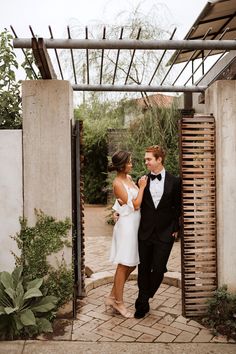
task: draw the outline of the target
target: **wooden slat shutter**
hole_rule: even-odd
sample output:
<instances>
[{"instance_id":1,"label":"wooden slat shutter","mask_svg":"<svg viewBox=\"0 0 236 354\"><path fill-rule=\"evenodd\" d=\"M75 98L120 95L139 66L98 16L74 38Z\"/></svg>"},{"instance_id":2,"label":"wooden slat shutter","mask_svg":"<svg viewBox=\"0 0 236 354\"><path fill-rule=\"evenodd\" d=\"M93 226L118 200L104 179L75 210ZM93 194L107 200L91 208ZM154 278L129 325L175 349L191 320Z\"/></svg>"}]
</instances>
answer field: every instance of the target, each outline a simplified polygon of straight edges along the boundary
<instances>
[{"instance_id":1,"label":"wooden slat shutter","mask_svg":"<svg viewBox=\"0 0 236 354\"><path fill-rule=\"evenodd\" d=\"M207 305L206 300L212 297L217 285L216 228L216 207L215 190L216 186L215 175L215 122L214 117L210 116L183 117L180 124L181 171L183 187L183 231L182 254L182 280L183 302L183 314L188 317L199 316L205 313Z\"/></svg>"}]
</instances>

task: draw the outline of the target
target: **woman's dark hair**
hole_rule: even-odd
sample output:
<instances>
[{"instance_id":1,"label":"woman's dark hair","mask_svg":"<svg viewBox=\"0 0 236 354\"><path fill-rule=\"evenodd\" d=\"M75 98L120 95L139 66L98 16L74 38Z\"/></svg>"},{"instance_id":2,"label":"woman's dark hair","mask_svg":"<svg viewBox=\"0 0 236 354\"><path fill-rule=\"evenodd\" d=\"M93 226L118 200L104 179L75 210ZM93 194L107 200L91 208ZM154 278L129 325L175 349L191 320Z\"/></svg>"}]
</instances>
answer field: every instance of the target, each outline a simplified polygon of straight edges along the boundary
<instances>
[{"instance_id":1,"label":"woman's dark hair","mask_svg":"<svg viewBox=\"0 0 236 354\"><path fill-rule=\"evenodd\" d=\"M108 167L108 172L115 171L119 172L125 169L125 165L130 161L131 153L126 151L116 151L112 156L112 162Z\"/></svg>"}]
</instances>

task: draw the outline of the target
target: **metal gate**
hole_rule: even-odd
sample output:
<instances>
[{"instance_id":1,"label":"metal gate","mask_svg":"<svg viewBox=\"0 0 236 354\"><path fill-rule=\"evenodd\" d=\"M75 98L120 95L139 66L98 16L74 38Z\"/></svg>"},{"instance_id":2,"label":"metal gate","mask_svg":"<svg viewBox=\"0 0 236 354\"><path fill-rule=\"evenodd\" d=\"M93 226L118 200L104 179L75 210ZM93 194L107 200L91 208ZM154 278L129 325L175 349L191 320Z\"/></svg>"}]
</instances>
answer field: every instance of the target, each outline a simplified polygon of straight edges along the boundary
<instances>
[{"instance_id":1,"label":"metal gate","mask_svg":"<svg viewBox=\"0 0 236 354\"><path fill-rule=\"evenodd\" d=\"M75 277L74 288L74 315L76 311L76 304L77 298L85 295L85 252L84 217L84 205L83 182L83 156L82 141L83 127L81 121L76 121L75 125L72 128L72 201L73 243L74 276Z\"/></svg>"},{"instance_id":2,"label":"metal gate","mask_svg":"<svg viewBox=\"0 0 236 354\"><path fill-rule=\"evenodd\" d=\"M205 313L207 305L206 300L212 297L217 285L216 243L216 210L215 189L216 185L215 176L215 122L214 117L210 116L183 117L180 124L180 141L181 171L183 187L183 215L182 268L182 293L183 313L186 317L191 316L199 316Z\"/></svg>"}]
</instances>

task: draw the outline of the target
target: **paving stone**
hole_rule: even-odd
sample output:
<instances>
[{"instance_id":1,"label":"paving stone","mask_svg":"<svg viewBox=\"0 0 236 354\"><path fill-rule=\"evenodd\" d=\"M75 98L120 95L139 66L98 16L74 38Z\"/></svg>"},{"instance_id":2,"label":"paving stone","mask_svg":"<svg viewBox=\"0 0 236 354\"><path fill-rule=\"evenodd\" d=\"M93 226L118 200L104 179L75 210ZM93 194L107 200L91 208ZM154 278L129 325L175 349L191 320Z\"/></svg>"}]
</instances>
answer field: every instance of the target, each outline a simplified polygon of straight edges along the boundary
<instances>
[{"instance_id":1,"label":"paving stone","mask_svg":"<svg viewBox=\"0 0 236 354\"><path fill-rule=\"evenodd\" d=\"M132 328L132 329L136 331L140 331L138 332L148 334L155 336L156 337L160 335L161 333L160 331L154 328L152 328L140 325L140 324L137 325Z\"/></svg>"},{"instance_id":2,"label":"paving stone","mask_svg":"<svg viewBox=\"0 0 236 354\"><path fill-rule=\"evenodd\" d=\"M106 320L110 320L111 317L109 315L103 314L95 311L91 311L87 313L87 316L89 316L100 319L106 321Z\"/></svg>"},{"instance_id":3,"label":"paving stone","mask_svg":"<svg viewBox=\"0 0 236 354\"><path fill-rule=\"evenodd\" d=\"M179 301L179 296L174 297L176 298L170 298L164 302L164 306L170 307L174 307Z\"/></svg>"},{"instance_id":4,"label":"paving stone","mask_svg":"<svg viewBox=\"0 0 236 354\"><path fill-rule=\"evenodd\" d=\"M178 288L173 286L170 286L166 291L166 293L176 293L178 290Z\"/></svg>"},{"instance_id":5,"label":"paving stone","mask_svg":"<svg viewBox=\"0 0 236 354\"><path fill-rule=\"evenodd\" d=\"M158 320L156 316L150 315L149 316L143 319L140 319L142 320L138 323L141 325L146 326L153 326L153 323L154 325L157 321ZM136 322L137 324L137 319Z\"/></svg>"},{"instance_id":6,"label":"paving stone","mask_svg":"<svg viewBox=\"0 0 236 354\"><path fill-rule=\"evenodd\" d=\"M120 342L135 342L135 338L133 337L125 336L120 337L117 341Z\"/></svg>"},{"instance_id":7,"label":"paving stone","mask_svg":"<svg viewBox=\"0 0 236 354\"><path fill-rule=\"evenodd\" d=\"M87 322L91 320L91 317L88 316L80 313L78 315L77 313L76 319L81 320L79 321Z\"/></svg>"},{"instance_id":8,"label":"paving stone","mask_svg":"<svg viewBox=\"0 0 236 354\"><path fill-rule=\"evenodd\" d=\"M176 335L176 336L180 334L181 332L181 330L179 329L164 325L163 325L159 323L155 323L157 324L153 325L153 328L155 328L163 332L166 332L170 334Z\"/></svg>"},{"instance_id":9,"label":"paving stone","mask_svg":"<svg viewBox=\"0 0 236 354\"><path fill-rule=\"evenodd\" d=\"M193 320L190 320L188 323L188 325L192 325L191 326L199 328L204 329L205 327L199 323Z\"/></svg>"},{"instance_id":10,"label":"paving stone","mask_svg":"<svg viewBox=\"0 0 236 354\"><path fill-rule=\"evenodd\" d=\"M181 315L179 316L174 320L177 322L184 323L182 324L187 324L188 321L189 320Z\"/></svg>"},{"instance_id":11,"label":"paving stone","mask_svg":"<svg viewBox=\"0 0 236 354\"><path fill-rule=\"evenodd\" d=\"M159 307L159 310L162 311L163 311L167 313L178 315L180 315L180 312L182 312L177 309L172 308L164 306Z\"/></svg>"},{"instance_id":12,"label":"paving stone","mask_svg":"<svg viewBox=\"0 0 236 354\"><path fill-rule=\"evenodd\" d=\"M73 321L73 325L72 332L75 328L75 330L85 324L85 322L80 320L75 320Z\"/></svg>"},{"instance_id":13,"label":"paving stone","mask_svg":"<svg viewBox=\"0 0 236 354\"><path fill-rule=\"evenodd\" d=\"M137 341L135 342L145 342L149 343L154 341L156 338L157 337L147 334L143 334L135 340Z\"/></svg>"},{"instance_id":14,"label":"paving stone","mask_svg":"<svg viewBox=\"0 0 236 354\"><path fill-rule=\"evenodd\" d=\"M177 337L173 335L168 333L162 333L156 340L155 338L155 342L163 342L168 343L173 342L173 340Z\"/></svg>"},{"instance_id":15,"label":"paving stone","mask_svg":"<svg viewBox=\"0 0 236 354\"><path fill-rule=\"evenodd\" d=\"M176 342L180 342L178 343L185 342L191 342L195 335L195 334L189 332L183 331L176 337L177 338L173 341Z\"/></svg>"},{"instance_id":16,"label":"paving stone","mask_svg":"<svg viewBox=\"0 0 236 354\"><path fill-rule=\"evenodd\" d=\"M124 320L121 324L120 322L120 325L128 328L132 328L135 324L136 326L138 322L139 323L143 320L141 319L132 318Z\"/></svg>"},{"instance_id":17,"label":"paving stone","mask_svg":"<svg viewBox=\"0 0 236 354\"><path fill-rule=\"evenodd\" d=\"M171 325L171 327L174 327L182 330L185 331L195 334L197 334L199 332L199 328L194 327L190 326L187 323L187 325L177 322L173 322Z\"/></svg>"},{"instance_id":18,"label":"paving stone","mask_svg":"<svg viewBox=\"0 0 236 354\"><path fill-rule=\"evenodd\" d=\"M121 334L136 338L137 338L143 333L141 332L140 332L130 329L120 326L117 326L113 328L113 331L117 332Z\"/></svg>"},{"instance_id":19,"label":"paving stone","mask_svg":"<svg viewBox=\"0 0 236 354\"><path fill-rule=\"evenodd\" d=\"M198 333L198 335L191 341L193 342L197 342L201 343L210 342L213 337L213 336L210 332L209 330L203 329Z\"/></svg>"},{"instance_id":20,"label":"paving stone","mask_svg":"<svg viewBox=\"0 0 236 354\"><path fill-rule=\"evenodd\" d=\"M100 342L114 342L114 340L110 338L106 337L102 337L97 341Z\"/></svg>"},{"instance_id":21,"label":"paving stone","mask_svg":"<svg viewBox=\"0 0 236 354\"><path fill-rule=\"evenodd\" d=\"M175 321L175 317L172 316L168 314L169 315L167 315L160 320L159 323L165 325L169 325L173 322Z\"/></svg>"},{"instance_id":22,"label":"paving stone","mask_svg":"<svg viewBox=\"0 0 236 354\"><path fill-rule=\"evenodd\" d=\"M105 337L113 339L115 341L121 337L122 335L122 334L115 332L105 328L98 327L96 330L94 330L95 333Z\"/></svg>"},{"instance_id":23,"label":"paving stone","mask_svg":"<svg viewBox=\"0 0 236 354\"><path fill-rule=\"evenodd\" d=\"M98 299L87 297L87 302L94 305L99 306L102 304L100 299Z\"/></svg>"},{"instance_id":24,"label":"paving stone","mask_svg":"<svg viewBox=\"0 0 236 354\"><path fill-rule=\"evenodd\" d=\"M87 314L88 312L93 310L96 309L96 306L91 304L88 304L83 307L79 309L79 313L82 314Z\"/></svg>"},{"instance_id":25,"label":"paving stone","mask_svg":"<svg viewBox=\"0 0 236 354\"><path fill-rule=\"evenodd\" d=\"M163 317L166 315L166 312L162 311L158 310L160 309L156 310L150 309L150 312L148 312L152 315L157 316L162 318Z\"/></svg>"},{"instance_id":26,"label":"paving stone","mask_svg":"<svg viewBox=\"0 0 236 354\"><path fill-rule=\"evenodd\" d=\"M211 342L220 343L227 343L228 341L226 337L219 335L218 336L214 336L211 341Z\"/></svg>"},{"instance_id":27,"label":"paving stone","mask_svg":"<svg viewBox=\"0 0 236 354\"><path fill-rule=\"evenodd\" d=\"M123 321L123 319L118 318L114 317L113 316L110 320L105 322L101 325L100 324L100 328L112 329L114 327L122 323Z\"/></svg>"},{"instance_id":28,"label":"paving stone","mask_svg":"<svg viewBox=\"0 0 236 354\"><path fill-rule=\"evenodd\" d=\"M72 334L72 340L83 341L95 342L99 340L101 337L101 336L94 333L95 332L91 332L81 329L80 327L80 329Z\"/></svg>"},{"instance_id":29,"label":"paving stone","mask_svg":"<svg viewBox=\"0 0 236 354\"><path fill-rule=\"evenodd\" d=\"M78 328L78 332L79 331L81 330L92 331L103 323L105 323L101 320L96 318L92 318L94 319L90 319L92 320L88 322ZM75 334L75 331L74 332Z\"/></svg>"}]
</instances>

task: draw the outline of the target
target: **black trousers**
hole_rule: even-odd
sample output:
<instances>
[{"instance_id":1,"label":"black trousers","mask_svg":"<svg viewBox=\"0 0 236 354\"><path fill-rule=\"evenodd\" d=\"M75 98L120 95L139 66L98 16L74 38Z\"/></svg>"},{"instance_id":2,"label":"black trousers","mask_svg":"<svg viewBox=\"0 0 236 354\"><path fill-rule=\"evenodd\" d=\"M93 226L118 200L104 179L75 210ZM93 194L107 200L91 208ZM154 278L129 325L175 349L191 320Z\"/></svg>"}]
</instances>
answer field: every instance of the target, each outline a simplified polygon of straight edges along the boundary
<instances>
[{"instance_id":1,"label":"black trousers","mask_svg":"<svg viewBox=\"0 0 236 354\"><path fill-rule=\"evenodd\" d=\"M166 266L168 261L169 256L174 242L174 237L173 242L165 243L159 240L152 241L148 240L139 240L139 251L140 263L138 267L138 283L139 293L137 301L139 303L143 303L148 302L149 298L154 296L160 285L163 279L164 274L167 270Z\"/></svg>"}]
</instances>

